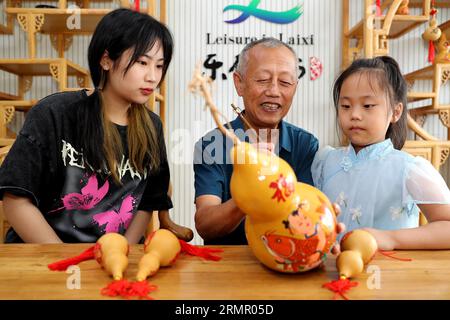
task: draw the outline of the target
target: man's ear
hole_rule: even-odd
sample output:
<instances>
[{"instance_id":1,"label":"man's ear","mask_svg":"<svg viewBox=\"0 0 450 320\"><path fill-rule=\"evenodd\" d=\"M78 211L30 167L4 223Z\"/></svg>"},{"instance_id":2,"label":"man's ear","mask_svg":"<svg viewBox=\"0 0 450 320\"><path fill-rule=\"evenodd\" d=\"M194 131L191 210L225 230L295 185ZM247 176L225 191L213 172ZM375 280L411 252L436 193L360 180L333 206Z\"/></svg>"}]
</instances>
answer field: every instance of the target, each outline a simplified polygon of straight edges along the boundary
<instances>
[{"instance_id":1,"label":"man's ear","mask_svg":"<svg viewBox=\"0 0 450 320\"><path fill-rule=\"evenodd\" d=\"M242 97L244 88L243 87L243 81L242 77L238 72L234 72L233 75L233 79L236 90L239 96Z\"/></svg>"},{"instance_id":2,"label":"man's ear","mask_svg":"<svg viewBox=\"0 0 450 320\"><path fill-rule=\"evenodd\" d=\"M113 64L113 61L110 59L109 54L107 50L106 49L102 56L100 62L100 64L103 69L103 70L107 71L111 69Z\"/></svg>"},{"instance_id":3,"label":"man's ear","mask_svg":"<svg viewBox=\"0 0 450 320\"><path fill-rule=\"evenodd\" d=\"M403 103L398 103L394 108L391 120L391 123L396 123L400 118L403 112L403 107L404 109Z\"/></svg>"}]
</instances>

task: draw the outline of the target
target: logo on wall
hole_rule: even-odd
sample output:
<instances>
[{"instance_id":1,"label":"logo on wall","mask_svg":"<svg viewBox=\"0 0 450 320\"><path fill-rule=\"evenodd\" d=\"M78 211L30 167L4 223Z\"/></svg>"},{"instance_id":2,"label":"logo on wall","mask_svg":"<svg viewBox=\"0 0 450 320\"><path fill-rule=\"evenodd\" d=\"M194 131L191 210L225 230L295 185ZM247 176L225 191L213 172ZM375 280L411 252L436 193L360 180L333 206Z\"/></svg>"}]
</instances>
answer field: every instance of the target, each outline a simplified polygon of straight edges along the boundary
<instances>
[{"instance_id":1,"label":"logo on wall","mask_svg":"<svg viewBox=\"0 0 450 320\"><path fill-rule=\"evenodd\" d=\"M258 6L262 0L252 0L248 6L238 5L229 5L224 8L223 12L230 10L236 10L242 12L240 16L232 20L225 20L226 23L234 24L239 23L244 21L251 16L255 17L262 20L278 24L288 24L293 22L299 18L303 13L303 6L300 4L289 10L281 12L275 12L262 9L259 9Z\"/></svg>"}]
</instances>

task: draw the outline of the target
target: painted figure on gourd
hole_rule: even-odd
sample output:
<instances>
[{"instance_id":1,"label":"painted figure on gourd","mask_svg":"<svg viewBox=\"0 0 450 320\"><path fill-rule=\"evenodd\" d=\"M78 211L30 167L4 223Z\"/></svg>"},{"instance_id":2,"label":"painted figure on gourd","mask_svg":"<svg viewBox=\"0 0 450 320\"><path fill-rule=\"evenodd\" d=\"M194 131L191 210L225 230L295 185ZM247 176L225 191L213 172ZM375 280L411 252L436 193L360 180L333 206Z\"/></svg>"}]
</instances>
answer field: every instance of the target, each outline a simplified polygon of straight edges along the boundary
<instances>
[{"instance_id":1,"label":"painted figure on gourd","mask_svg":"<svg viewBox=\"0 0 450 320\"><path fill-rule=\"evenodd\" d=\"M231 195L239 209L246 214L245 232L250 247L257 258L266 266L277 271L291 273L306 271L319 266L325 259L336 239L336 218L331 203L321 191L307 184L299 183L293 170L287 162L270 152L258 150L251 144L240 141L232 132L227 130L219 121L217 109L212 102L208 86L210 82L197 71L190 85L191 91L201 91L220 131L234 141L234 146L231 151L231 157L233 161L233 172L230 184Z\"/></svg>"}]
</instances>

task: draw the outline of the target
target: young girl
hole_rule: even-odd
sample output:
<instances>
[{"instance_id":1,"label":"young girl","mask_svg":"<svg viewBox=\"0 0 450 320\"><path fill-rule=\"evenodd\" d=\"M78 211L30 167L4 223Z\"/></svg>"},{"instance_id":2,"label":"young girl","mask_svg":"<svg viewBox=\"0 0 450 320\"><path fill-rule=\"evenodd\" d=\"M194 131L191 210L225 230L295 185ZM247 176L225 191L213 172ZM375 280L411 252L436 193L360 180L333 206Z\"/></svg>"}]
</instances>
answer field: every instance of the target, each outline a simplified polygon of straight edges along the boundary
<instances>
[{"instance_id":1,"label":"young girl","mask_svg":"<svg viewBox=\"0 0 450 320\"><path fill-rule=\"evenodd\" d=\"M3 201L5 215L12 227L7 234L5 242L57 243L62 242L95 242L103 233L118 232L125 235L131 243L136 243L143 236L153 210L167 210L173 206L167 194L169 181L169 172L162 125L158 116L146 109L145 104L164 77L171 60L173 48L172 36L165 26L150 16L126 9L118 9L107 14L99 23L93 35L88 52L88 62L95 90L91 93L86 90L53 94L43 99L29 111L23 127L0 170L0 197Z\"/></svg>"},{"instance_id":2,"label":"young girl","mask_svg":"<svg viewBox=\"0 0 450 320\"><path fill-rule=\"evenodd\" d=\"M399 150L403 147L406 138L407 120L407 86L397 63L391 57L377 57L379 58L357 60L339 76L334 86L333 93L339 126L350 142L348 147L334 149L328 146L317 153L312 166L314 184L330 198L341 206L341 213L338 217L339 221L344 223L348 231L359 228L364 228L373 234L377 241L380 249L386 250L401 249L439 249L450 248L450 191L440 175L426 159L415 157ZM426 217L429 223L419 227L419 209Z\"/></svg>"}]
</instances>

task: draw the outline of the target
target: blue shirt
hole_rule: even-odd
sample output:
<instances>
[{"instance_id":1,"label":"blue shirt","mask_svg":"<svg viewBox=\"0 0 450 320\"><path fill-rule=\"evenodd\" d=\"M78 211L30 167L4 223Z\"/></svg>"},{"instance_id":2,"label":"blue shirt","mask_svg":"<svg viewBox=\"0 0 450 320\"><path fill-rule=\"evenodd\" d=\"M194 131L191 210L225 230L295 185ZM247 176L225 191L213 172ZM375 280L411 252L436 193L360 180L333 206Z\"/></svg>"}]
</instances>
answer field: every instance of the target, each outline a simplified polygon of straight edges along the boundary
<instances>
[{"instance_id":1,"label":"blue shirt","mask_svg":"<svg viewBox=\"0 0 450 320\"><path fill-rule=\"evenodd\" d=\"M334 149L330 147L326 147L317 153L312 166L312 174L315 186L321 190L329 197L330 201L338 203L342 211L337 220L346 224L346 231L364 227L368 227L385 230L391 230L418 227L419 221L419 211L418 204L450 204L450 192L443 178L430 162L420 157L414 157L405 152L394 149L390 138L362 149L357 154L352 146Z\"/></svg>"},{"instance_id":2,"label":"blue shirt","mask_svg":"<svg viewBox=\"0 0 450 320\"><path fill-rule=\"evenodd\" d=\"M195 145L194 158L195 186L195 196L196 198L202 195L214 195L220 197L223 203L231 198L230 189L230 182L233 169L230 155L230 151L233 146L231 139L225 137L218 129L214 129L201 138ZM275 147L275 153L290 164L294 171L299 181L312 185L311 166L314 156L318 149L318 140L310 133L282 120L279 125L279 143ZM247 244L247 240L245 236L244 221L242 221L238 227L232 232L226 236L205 242L205 244L236 245ZM235 120L230 123L232 128L241 141L248 141L248 135L245 134L245 128L243 123L238 116Z\"/></svg>"}]
</instances>

